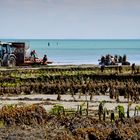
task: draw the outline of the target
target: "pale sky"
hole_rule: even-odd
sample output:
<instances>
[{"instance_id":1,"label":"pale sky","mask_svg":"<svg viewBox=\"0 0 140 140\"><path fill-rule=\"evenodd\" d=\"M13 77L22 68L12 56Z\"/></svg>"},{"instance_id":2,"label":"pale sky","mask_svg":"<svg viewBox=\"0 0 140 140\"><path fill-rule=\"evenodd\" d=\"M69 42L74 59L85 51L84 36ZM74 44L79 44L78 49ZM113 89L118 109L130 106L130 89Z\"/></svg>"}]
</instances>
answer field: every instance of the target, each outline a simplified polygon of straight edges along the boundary
<instances>
[{"instance_id":1,"label":"pale sky","mask_svg":"<svg viewBox=\"0 0 140 140\"><path fill-rule=\"evenodd\" d=\"M139 39L140 37L140 0L0 0L0 38L30 38L55 39L53 38L60 39L109 39L115 38L118 39L128 39L126 38Z\"/></svg>"}]
</instances>

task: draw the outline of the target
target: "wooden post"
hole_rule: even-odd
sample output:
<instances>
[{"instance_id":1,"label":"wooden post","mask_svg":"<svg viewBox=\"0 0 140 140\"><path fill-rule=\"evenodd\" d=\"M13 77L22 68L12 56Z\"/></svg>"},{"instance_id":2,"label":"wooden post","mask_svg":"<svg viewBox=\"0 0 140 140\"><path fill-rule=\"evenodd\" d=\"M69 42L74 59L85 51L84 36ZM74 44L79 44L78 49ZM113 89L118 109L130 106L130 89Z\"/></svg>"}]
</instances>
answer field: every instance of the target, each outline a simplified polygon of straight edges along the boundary
<instances>
[{"instance_id":1,"label":"wooden post","mask_svg":"<svg viewBox=\"0 0 140 140\"><path fill-rule=\"evenodd\" d=\"M88 111L89 107L89 102L87 100L87 106L86 113L87 117L89 113Z\"/></svg>"}]
</instances>

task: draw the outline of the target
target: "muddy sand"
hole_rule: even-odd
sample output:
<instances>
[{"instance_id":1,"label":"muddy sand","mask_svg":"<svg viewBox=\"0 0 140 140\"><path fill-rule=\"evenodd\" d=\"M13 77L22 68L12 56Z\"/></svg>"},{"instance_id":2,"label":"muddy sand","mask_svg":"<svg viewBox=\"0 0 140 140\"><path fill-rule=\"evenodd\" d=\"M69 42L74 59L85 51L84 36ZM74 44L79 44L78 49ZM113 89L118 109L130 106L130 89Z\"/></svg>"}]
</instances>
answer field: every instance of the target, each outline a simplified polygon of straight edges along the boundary
<instances>
[{"instance_id":1,"label":"muddy sand","mask_svg":"<svg viewBox=\"0 0 140 140\"><path fill-rule=\"evenodd\" d=\"M88 96L82 95L79 99L79 95L75 95L74 98L70 95L61 95L61 101L58 101L57 99L57 95L44 95L37 94L33 95L21 95L9 97L0 97L1 101L0 102L0 107L5 106L3 105L19 104L17 105L34 104L41 104L46 110L48 112L52 109L54 105L60 105L64 106L65 109L71 109L76 111L78 106L79 106L84 103L85 103L84 108L86 108L86 102L87 100L89 104L89 108L91 115L95 115L97 114L91 112L95 112L98 110L99 103L102 101L106 101L105 102L104 108L105 107L109 110L115 110L115 108L119 105L124 106L125 112L126 114L128 105L127 98L126 100L123 96L119 96L119 100L121 100L118 102L117 103L115 99L110 99L109 96L105 95L93 96L93 98L90 102L90 96L86 95ZM132 103L131 107L130 108L130 115L131 117L134 116L134 111L136 106L140 105L140 102L136 102L138 103Z\"/></svg>"}]
</instances>

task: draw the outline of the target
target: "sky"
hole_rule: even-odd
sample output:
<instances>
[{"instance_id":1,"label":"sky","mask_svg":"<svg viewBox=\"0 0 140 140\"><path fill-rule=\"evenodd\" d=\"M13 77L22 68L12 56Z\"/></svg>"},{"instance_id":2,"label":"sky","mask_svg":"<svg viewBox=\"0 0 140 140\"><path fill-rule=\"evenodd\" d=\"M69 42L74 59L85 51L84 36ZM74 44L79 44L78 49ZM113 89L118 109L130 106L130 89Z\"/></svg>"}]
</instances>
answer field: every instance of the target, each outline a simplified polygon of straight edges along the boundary
<instances>
[{"instance_id":1,"label":"sky","mask_svg":"<svg viewBox=\"0 0 140 140\"><path fill-rule=\"evenodd\" d=\"M140 39L140 0L0 0L0 38L4 38L37 39Z\"/></svg>"}]
</instances>

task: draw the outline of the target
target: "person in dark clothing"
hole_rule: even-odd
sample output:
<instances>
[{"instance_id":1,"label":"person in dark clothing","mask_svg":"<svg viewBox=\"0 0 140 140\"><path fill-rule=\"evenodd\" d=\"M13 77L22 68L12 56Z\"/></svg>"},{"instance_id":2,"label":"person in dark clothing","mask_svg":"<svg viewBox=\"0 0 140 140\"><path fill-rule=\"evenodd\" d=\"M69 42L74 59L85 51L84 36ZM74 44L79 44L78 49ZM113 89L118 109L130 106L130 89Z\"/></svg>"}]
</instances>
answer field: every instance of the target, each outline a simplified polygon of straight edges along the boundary
<instances>
[{"instance_id":1,"label":"person in dark clothing","mask_svg":"<svg viewBox=\"0 0 140 140\"><path fill-rule=\"evenodd\" d=\"M30 55L32 59L33 57L33 61L36 61L37 55L34 49L33 51L31 51Z\"/></svg>"},{"instance_id":2,"label":"person in dark clothing","mask_svg":"<svg viewBox=\"0 0 140 140\"><path fill-rule=\"evenodd\" d=\"M105 67L104 63L102 66L101 64L101 72L104 72Z\"/></svg>"},{"instance_id":3,"label":"person in dark clothing","mask_svg":"<svg viewBox=\"0 0 140 140\"><path fill-rule=\"evenodd\" d=\"M43 65L45 65L47 60L47 55L44 55L43 60Z\"/></svg>"},{"instance_id":4,"label":"person in dark clothing","mask_svg":"<svg viewBox=\"0 0 140 140\"><path fill-rule=\"evenodd\" d=\"M136 73L135 72L135 63L133 63L131 67L132 67L132 74Z\"/></svg>"}]
</instances>

